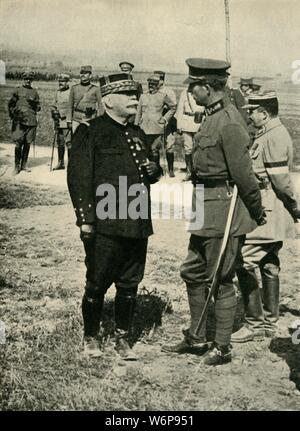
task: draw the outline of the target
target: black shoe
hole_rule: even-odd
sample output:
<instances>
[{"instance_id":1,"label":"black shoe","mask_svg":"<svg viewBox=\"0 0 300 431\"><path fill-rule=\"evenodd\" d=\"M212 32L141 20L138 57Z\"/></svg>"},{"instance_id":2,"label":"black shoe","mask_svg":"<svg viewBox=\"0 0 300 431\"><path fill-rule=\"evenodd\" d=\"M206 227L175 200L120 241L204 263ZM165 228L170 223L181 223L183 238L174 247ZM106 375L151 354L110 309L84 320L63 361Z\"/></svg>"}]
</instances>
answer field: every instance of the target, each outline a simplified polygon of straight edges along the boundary
<instances>
[{"instance_id":1,"label":"black shoe","mask_svg":"<svg viewBox=\"0 0 300 431\"><path fill-rule=\"evenodd\" d=\"M161 351L169 353L179 353L177 354L189 353L196 354L200 356L206 353L208 349L208 343L201 341L190 336L189 331L190 330L183 330L184 338L184 340L174 345L166 345L162 346Z\"/></svg>"},{"instance_id":2,"label":"black shoe","mask_svg":"<svg viewBox=\"0 0 300 431\"><path fill-rule=\"evenodd\" d=\"M54 167L53 170L64 170L65 168L65 167L64 163L58 163L57 166Z\"/></svg>"},{"instance_id":3,"label":"black shoe","mask_svg":"<svg viewBox=\"0 0 300 431\"><path fill-rule=\"evenodd\" d=\"M123 360L137 360L137 356L136 355L133 351L128 342L124 337L118 337L117 336L116 341L115 349L120 356Z\"/></svg>"},{"instance_id":4,"label":"black shoe","mask_svg":"<svg viewBox=\"0 0 300 431\"><path fill-rule=\"evenodd\" d=\"M170 178L174 178L175 176L174 171L172 170L169 171L169 176Z\"/></svg>"},{"instance_id":5,"label":"black shoe","mask_svg":"<svg viewBox=\"0 0 300 431\"><path fill-rule=\"evenodd\" d=\"M212 366L222 365L231 362L232 358L232 354L231 353L232 347L230 344L225 346L219 346L215 343L210 350L207 353L203 362L205 365Z\"/></svg>"}]
</instances>

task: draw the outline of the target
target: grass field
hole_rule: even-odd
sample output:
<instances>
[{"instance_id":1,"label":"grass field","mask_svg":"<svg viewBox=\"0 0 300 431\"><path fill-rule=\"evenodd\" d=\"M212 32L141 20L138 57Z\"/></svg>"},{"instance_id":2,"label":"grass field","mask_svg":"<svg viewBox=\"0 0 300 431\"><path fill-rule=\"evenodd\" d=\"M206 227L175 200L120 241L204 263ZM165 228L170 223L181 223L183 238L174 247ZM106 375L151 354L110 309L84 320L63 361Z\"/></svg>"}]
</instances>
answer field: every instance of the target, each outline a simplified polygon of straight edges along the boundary
<instances>
[{"instance_id":1,"label":"grass field","mask_svg":"<svg viewBox=\"0 0 300 431\"><path fill-rule=\"evenodd\" d=\"M160 352L163 344L182 340L181 330L188 325L188 307L185 289L179 275L179 267L185 256L189 238L182 220L154 220L154 234L150 239L145 278L140 285L133 338L139 360L131 363L120 360L114 349L113 307L114 287L110 289L106 298L104 317L104 343L103 356L98 359L87 359L82 354L82 324L80 307L85 277L84 254L62 170L49 173L48 159L40 148L31 174L22 173L15 177L11 176L9 169L13 167L13 153L0 146L0 320L6 325L6 343L0 345L0 410L106 410L110 411L151 410L189 411L202 410L300 410L300 345L293 344L287 328L292 321L300 318L300 238L286 241L281 254L281 302L279 327L277 338L234 346L234 357L232 363L212 369L204 366L199 357L190 354L170 355ZM37 142L49 145L49 132L53 129L48 110L56 85L39 83L43 107ZM299 142L299 117L294 112L286 110L283 119L288 124L296 146ZM211 340L215 329L211 311L209 315L208 335ZM13 87L0 87L0 95L6 98ZM235 321L238 327L243 310L240 303ZM47 183L46 170L48 176L55 179L61 174L61 182L55 181ZM1 136L9 141L9 123ZM176 181L180 176L176 170Z\"/></svg>"}]
</instances>

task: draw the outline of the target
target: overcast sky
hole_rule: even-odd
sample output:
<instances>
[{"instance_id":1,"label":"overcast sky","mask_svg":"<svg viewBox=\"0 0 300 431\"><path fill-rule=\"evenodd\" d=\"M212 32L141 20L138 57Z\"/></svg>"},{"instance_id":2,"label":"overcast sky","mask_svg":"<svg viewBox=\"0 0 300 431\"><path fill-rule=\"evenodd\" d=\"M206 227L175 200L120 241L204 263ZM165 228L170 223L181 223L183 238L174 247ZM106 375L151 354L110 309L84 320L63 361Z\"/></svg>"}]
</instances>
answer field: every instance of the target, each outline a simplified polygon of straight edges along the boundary
<instances>
[{"instance_id":1,"label":"overcast sky","mask_svg":"<svg viewBox=\"0 0 300 431\"><path fill-rule=\"evenodd\" d=\"M128 59L135 63L138 70L162 67L170 71L186 72L185 59L189 57L200 57L225 58L225 25L223 0L0 0L1 47L47 53L51 52L77 54L85 60L82 50L87 50L86 59L95 58L94 65L112 67L120 59ZM289 70L292 61L300 58L300 0L229 0L231 24L231 53L233 70L263 70L277 72Z\"/></svg>"}]
</instances>

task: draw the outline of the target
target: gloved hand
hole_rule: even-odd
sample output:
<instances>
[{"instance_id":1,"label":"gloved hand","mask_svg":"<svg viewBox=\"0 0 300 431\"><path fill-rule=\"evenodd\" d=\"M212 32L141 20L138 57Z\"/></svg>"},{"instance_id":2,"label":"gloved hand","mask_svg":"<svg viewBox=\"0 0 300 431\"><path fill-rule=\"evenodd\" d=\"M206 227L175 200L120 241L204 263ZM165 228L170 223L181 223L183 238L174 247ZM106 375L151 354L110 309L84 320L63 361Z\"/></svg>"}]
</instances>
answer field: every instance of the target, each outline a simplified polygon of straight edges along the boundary
<instances>
[{"instance_id":1,"label":"gloved hand","mask_svg":"<svg viewBox=\"0 0 300 431\"><path fill-rule=\"evenodd\" d=\"M94 226L89 224L85 224L80 226L80 239L84 242L92 241L94 239L95 233Z\"/></svg>"},{"instance_id":2,"label":"gloved hand","mask_svg":"<svg viewBox=\"0 0 300 431\"><path fill-rule=\"evenodd\" d=\"M151 161L148 161L144 163L143 162L142 166L147 174L147 175L152 176L154 176L157 172L158 174L158 168L155 162Z\"/></svg>"},{"instance_id":3,"label":"gloved hand","mask_svg":"<svg viewBox=\"0 0 300 431\"><path fill-rule=\"evenodd\" d=\"M68 120L67 124L67 128L70 130L72 130L72 122L69 122Z\"/></svg>"},{"instance_id":4,"label":"gloved hand","mask_svg":"<svg viewBox=\"0 0 300 431\"><path fill-rule=\"evenodd\" d=\"M163 125L167 125L168 122L167 121L164 117L161 117L158 121L158 123Z\"/></svg>"},{"instance_id":5,"label":"gloved hand","mask_svg":"<svg viewBox=\"0 0 300 431\"><path fill-rule=\"evenodd\" d=\"M294 219L295 220L300 219L300 209L298 207L294 207L290 209L292 210L290 211L292 216Z\"/></svg>"}]
</instances>

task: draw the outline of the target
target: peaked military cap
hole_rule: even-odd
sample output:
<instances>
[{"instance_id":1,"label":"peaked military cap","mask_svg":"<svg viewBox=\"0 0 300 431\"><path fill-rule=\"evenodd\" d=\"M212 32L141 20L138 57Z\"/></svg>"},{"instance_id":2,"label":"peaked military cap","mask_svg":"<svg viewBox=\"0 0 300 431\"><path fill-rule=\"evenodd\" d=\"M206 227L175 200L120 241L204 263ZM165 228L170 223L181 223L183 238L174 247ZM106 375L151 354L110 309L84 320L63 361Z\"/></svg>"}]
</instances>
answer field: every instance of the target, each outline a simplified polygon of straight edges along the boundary
<instances>
[{"instance_id":1,"label":"peaked military cap","mask_svg":"<svg viewBox=\"0 0 300 431\"><path fill-rule=\"evenodd\" d=\"M148 83L149 81L152 82L159 83L160 79L158 75L157 74L154 74L150 75L147 79Z\"/></svg>"},{"instance_id":2,"label":"peaked military cap","mask_svg":"<svg viewBox=\"0 0 300 431\"><path fill-rule=\"evenodd\" d=\"M83 65L82 67L81 65L80 73L92 73L92 66L90 65Z\"/></svg>"},{"instance_id":3,"label":"peaked military cap","mask_svg":"<svg viewBox=\"0 0 300 431\"><path fill-rule=\"evenodd\" d=\"M122 65L127 65L132 69L135 67L134 64L130 63L132 62L127 61L123 61L119 63L119 65L120 69Z\"/></svg>"},{"instance_id":4,"label":"peaked military cap","mask_svg":"<svg viewBox=\"0 0 300 431\"><path fill-rule=\"evenodd\" d=\"M221 60L202 58L190 58L185 61L189 68L189 77L183 83L191 83L199 81L222 80L226 79L230 74L226 71L232 66L228 62Z\"/></svg>"},{"instance_id":5,"label":"peaked military cap","mask_svg":"<svg viewBox=\"0 0 300 431\"><path fill-rule=\"evenodd\" d=\"M104 96L108 94L123 92L132 91L138 91L139 82L133 80L132 74L122 73L116 73L118 74L113 74L105 76L100 77L100 85L101 95Z\"/></svg>"},{"instance_id":6,"label":"peaked military cap","mask_svg":"<svg viewBox=\"0 0 300 431\"><path fill-rule=\"evenodd\" d=\"M250 83L250 87L253 91L257 91L256 92L260 90L262 86L256 82L252 81L254 82L251 84Z\"/></svg>"},{"instance_id":7,"label":"peaked military cap","mask_svg":"<svg viewBox=\"0 0 300 431\"><path fill-rule=\"evenodd\" d=\"M277 96L275 91L265 91L260 93L250 94L248 97L248 104L247 104L241 107L244 109L256 109L260 107L266 107L272 104L277 101L278 101Z\"/></svg>"},{"instance_id":8,"label":"peaked military cap","mask_svg":"<svg viewBox=\"0 0 300 431\"><path fill-rule=\"evenodd\" d=\"M25 69L22 73L22 78L25 79L33 79L34 77L34 73L33 71L29 69Z\"/></svg>"},{"instance_id":9,"label":"peaked military cap","mask_svg":"<svg viewBox=\"0 0 300 431\"><path fill-rule=\"evenodd\" d=\"M58 81L64 81L66 82L70 80L70 75L68 74L62 73L58 75Z\"/></svg>"},{"instance_id":10,"label":"peaked military cap","mask_svg":"<svg viewBox=\"0 0 300 431\"><path fill-rule=\"evenodd\" d=\"M242 85L246 85L250 86L253 85L253 78L241 78L239 83L240 87Z\"/></svg>"},{"instance_id":11,"label":"peaked military cap","mask_svg":"<svg viewBox=\"0 0 300 431\"><path fill-rule=\"evenodd\" d=\"M154 74L159 76L160 80L164 80L165 78L166 73L163 71L157 70L153 72Z\"/></svg>"}]
</instances>

